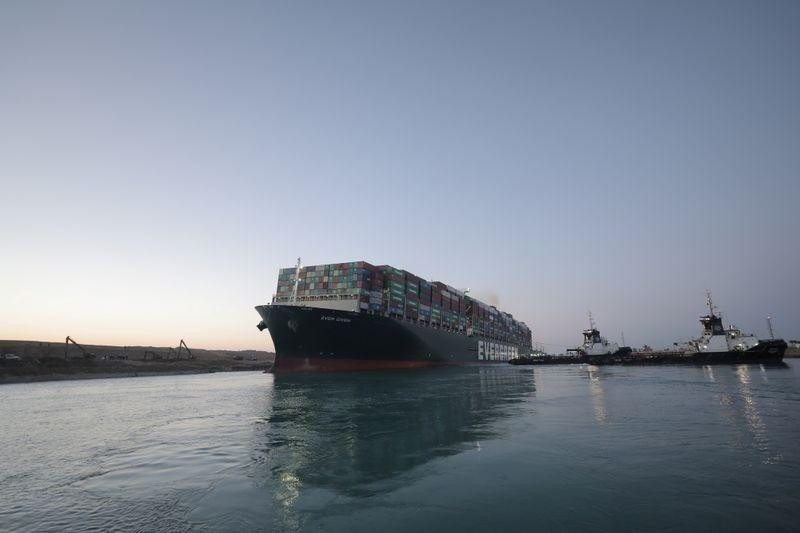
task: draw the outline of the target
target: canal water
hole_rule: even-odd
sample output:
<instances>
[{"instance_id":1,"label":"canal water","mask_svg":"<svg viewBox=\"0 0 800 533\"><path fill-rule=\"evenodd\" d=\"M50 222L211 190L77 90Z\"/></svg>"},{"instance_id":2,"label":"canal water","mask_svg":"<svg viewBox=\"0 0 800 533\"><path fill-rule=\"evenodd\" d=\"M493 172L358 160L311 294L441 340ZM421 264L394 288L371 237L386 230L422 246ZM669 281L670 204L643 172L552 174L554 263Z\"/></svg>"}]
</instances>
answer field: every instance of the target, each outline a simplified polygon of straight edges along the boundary
<instances>
[{"instance_id":1,"label":"canal water","mask_svg":"<svg viewBox=\"0 0 800 533\"><path fill-rule=\"evenodd\" d=\"M0 531L156 530L259 531L422 531L643 530L796 531L800 522L800 360L780 366L548 367L493 367L289 377L257 373L232 373L0 385Z\"/></svg>"}]
</instances>

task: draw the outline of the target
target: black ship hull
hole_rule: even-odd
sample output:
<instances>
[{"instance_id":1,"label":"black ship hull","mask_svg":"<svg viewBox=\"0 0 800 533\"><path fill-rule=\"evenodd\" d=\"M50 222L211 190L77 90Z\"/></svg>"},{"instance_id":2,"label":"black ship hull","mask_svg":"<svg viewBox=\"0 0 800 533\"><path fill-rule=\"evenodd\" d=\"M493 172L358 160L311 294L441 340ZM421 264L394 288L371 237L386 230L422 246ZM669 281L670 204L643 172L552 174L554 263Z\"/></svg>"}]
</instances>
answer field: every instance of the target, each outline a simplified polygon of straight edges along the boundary
<instances>
[{"instance_id":1,"label":"black ship hull","mask_svg":"<svg viewBox=\"0 0 800 533\"><path fill-rule=\"evenodd\" d=\"M512 343L466 335L461 333L378 315L291 305L272 305L255 307L263 319L259 329L269 328L276 352L276 359L272 372L316 372L416 368L433 366L479 364L504 362L525 351L522 347Z\"/></svg>"}]
</instances>

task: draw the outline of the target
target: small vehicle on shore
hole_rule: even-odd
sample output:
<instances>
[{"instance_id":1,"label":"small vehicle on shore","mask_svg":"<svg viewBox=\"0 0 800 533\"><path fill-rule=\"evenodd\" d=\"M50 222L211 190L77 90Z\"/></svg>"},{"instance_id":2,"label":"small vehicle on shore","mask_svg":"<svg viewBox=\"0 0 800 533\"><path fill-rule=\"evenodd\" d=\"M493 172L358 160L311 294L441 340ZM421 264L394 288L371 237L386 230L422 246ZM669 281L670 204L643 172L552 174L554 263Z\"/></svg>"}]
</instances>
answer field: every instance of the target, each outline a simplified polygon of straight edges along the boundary
<instances>
[{"instance_id":1,"label":"small vehicle on shore","mask_svg":"<svg viewBox=\"0 0 800 533\"><path fill-rule=\"evenodd\" d=\"M18 356L14 354L5 354L0 357L0 359L7 361L21 361L22 359Z\"/></svg>"}]
</instances>

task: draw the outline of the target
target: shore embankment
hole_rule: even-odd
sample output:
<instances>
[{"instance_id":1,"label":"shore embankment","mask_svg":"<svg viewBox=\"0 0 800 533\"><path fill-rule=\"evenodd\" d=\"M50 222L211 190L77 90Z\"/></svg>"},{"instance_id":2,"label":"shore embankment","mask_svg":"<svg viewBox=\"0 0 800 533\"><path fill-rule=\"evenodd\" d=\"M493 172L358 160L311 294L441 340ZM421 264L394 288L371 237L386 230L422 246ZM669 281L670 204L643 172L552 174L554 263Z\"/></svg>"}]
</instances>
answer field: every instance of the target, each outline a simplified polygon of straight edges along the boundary
<instances>
[{"instance_id":1,"label":"shore embankment","mask_svg":"<svg viewBox=\"0 0 800 533\"><path fill-rule=\"evenodd\" d=\"M240 350L177 349L169 347L93 345L85 344L78 346L61 342L0 340L0 384L71 379L95 379L102 378L240 371L265 370L271 368L275 355L266 351Z\"/></svg>"}]
</instances>

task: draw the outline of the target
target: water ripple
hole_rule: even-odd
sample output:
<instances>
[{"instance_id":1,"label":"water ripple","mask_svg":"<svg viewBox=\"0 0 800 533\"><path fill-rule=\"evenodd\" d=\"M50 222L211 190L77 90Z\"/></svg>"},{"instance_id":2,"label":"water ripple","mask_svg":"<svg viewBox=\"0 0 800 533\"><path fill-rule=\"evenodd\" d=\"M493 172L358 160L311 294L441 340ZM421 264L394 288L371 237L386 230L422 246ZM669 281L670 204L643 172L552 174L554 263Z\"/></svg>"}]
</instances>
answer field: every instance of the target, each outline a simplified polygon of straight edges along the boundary
<instances>
[{"instance_id":1,"label":"water ripple","mask_svg":"<svg viewBox=\"0 0 800 533\"><path fill-rule=\"evenodd\" d=\"M11 531L184 531L200 529L211 531L406 531L411 530L650 529L791 530L800 518L800 494L786 488L800 485L800 454L796 445L800 423L800 374L792 363L786 369L752 366L625 368L577 366L528 368L503 366L466 369L293 377L246 373L27 384L0 386L0 529Z\"/></svg>"}]
</instances>

